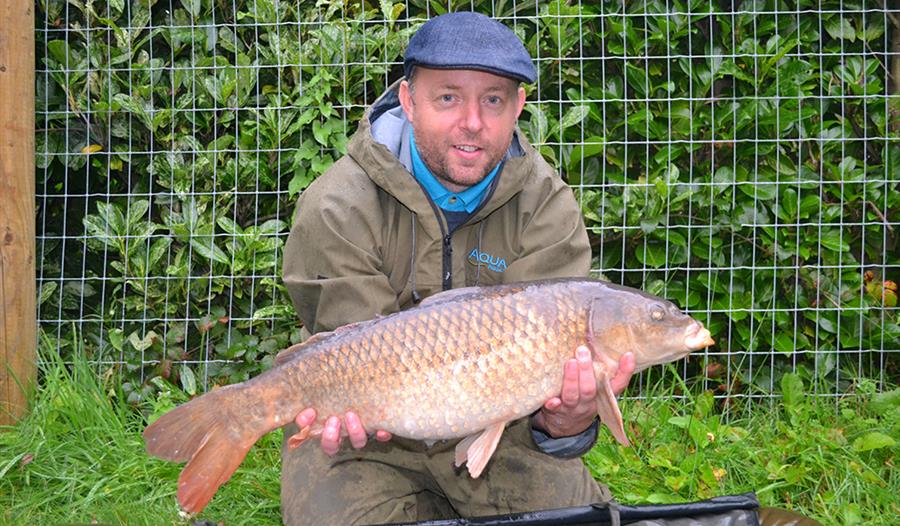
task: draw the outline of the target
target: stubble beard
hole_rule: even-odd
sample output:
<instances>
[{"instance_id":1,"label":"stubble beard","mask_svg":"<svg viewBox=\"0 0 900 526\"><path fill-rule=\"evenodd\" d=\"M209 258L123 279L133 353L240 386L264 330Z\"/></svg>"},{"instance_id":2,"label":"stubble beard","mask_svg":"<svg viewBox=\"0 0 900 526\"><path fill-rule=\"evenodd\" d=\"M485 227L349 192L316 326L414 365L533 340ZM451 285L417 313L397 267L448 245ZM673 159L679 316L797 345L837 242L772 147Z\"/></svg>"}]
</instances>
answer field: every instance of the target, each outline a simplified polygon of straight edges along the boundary
<instances>
[{"instance_id":1,"label":"stubble beard","mask_svg":"<svg viewBox=\"0 0 900 526\"><path fill-rule=\"evenodd\" d=\"M432 174L443 183L449 183L455 186L466 188L473 186L481 182L498 164L502 159L505 152L505 149L497 153L491 158L481 170L476 179L454 172L448 161L448 154L438 148L434 148L427 142L421 143L418 137L416 137L417 147L419 151L421 159ZM447 189L455 190L452 187Z\"/></svg>"}]
</instances>

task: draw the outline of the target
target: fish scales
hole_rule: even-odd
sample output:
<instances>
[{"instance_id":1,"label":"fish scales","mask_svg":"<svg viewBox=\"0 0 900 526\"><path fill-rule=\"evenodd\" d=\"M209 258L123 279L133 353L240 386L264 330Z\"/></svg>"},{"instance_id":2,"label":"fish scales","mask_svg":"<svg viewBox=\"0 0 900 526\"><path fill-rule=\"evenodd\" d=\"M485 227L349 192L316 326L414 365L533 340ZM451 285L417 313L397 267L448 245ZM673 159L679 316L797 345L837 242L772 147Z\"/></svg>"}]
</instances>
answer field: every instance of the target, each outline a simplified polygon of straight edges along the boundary
<instances>
[{"instance_id":1,"label":"fish scales","mask_svg":"<svg viewBox=\"0 0 900 526\"><path fill-rule=\"evenodd\" d=\"M491 407L505 400L510 407L499 407L502 416L532 411L559 389L561 378L556 375L576 344L573 340L578 328L569 332L568 340L558 338L558 302L573 300L562 295L540 294L541 298L514 296L462 303L397 316L383 322L374 332L348 331L327 344L338 346L339 352L323 352L334 368L332 376L307 375L306 360L296 360L298 383L312 387L309 391L318 394L303 400L301 405L312 405L324 414L340 413L348 408L355 410L368 425L412 438L428 439L461 437L482 429L499 414ZM375 378L362 372L374 364L391 364L378 372ZM377 406L381 400L391 400L389 410ZM342 357L347 366L341 367L337 360L331 361L334 355ZM511 385L503 380L509 377L522 379ZM522 336L511 339L503 335L515 332ZM359 361L353 366L350 355L358 355ZM359 348L368 351L360 356Z\"/></svg>"},{"instance_id":2,"label":"fish scales","mask_svg":"<svg viewBox=\"0 0 900 526\"><path fill-rule=\"evenodd\" d=\"M477 478L485 468L508 422L532 413L561 390L563 366L580 344L590 347L598 388L597 403L599 416L618 441L629 444L610 383L623 352L634 352L637 370L676 359L713 343L708 331L669 302L634 289L591 280L565 279L448 291L424 300L417 308L338 328L334 332L317 335L279 354L274 368L244 383L218 388L169 412L148 427L144 434L148 452L164 459L188 463L179 477L178 501L187 511L200 511L237 468L252 445L264 434L289 422L305 407L315 407L321 419L288 440L289 446L298 445L321 429L325 416L354 410L369 429L383 429L399 436L425 440L464 438L456 447L456 465L467 464L470 475Z\"/></svg>"}]
</instances>

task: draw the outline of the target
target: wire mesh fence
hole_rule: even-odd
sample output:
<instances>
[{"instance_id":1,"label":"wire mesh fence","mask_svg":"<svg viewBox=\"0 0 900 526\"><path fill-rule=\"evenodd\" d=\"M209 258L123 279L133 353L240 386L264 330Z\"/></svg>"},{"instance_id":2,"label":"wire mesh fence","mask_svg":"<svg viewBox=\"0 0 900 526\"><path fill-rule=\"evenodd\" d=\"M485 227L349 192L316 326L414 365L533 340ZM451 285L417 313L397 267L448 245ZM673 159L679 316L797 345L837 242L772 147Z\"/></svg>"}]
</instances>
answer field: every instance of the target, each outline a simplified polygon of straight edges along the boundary
<instances>
[{"instance_id":1,"label":"wire mesh fence","mask_svg":"<svg viewBox=\"0 0 900 526\"><path fill-rule=\"evenodd\" d=\"M892 2L654 1L635 2L433 1L364 1L190 0L42 0L37 7L37 139L39 328L45 346L58 353L86 352L102 369L119 368L130 378L125 390L137 401L167 380L192 392L197 385L242 380L270 365L275 352L298 340L298 322L280 280L282 252L297 195L341 156L366 107L402 74L402 54L411 34L425 19L450 10L475 10L498 18L522 38L538 66L538 82L526 87L529 101L519 123L525 134L572 187L581 204L595 252L594 273L670 298L710 326L719 343L680 367L682 375L721 396L768 396L777 392L780 374L798 370L822 396L850 393L858 376L897 384L900 341L897 307L900 149L900 13Z\"/></svg>"}]
</instances>

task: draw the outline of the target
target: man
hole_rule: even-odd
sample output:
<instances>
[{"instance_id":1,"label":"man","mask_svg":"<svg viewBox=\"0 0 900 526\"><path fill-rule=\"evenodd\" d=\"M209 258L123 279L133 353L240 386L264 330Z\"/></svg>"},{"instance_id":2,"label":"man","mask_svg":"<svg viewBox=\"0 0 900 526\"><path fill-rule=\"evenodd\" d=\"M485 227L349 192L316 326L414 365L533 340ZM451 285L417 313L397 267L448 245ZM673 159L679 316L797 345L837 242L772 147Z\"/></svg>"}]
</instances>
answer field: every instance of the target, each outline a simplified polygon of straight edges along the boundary
<instances>
[{"instance_id":1,"label":"man","mask_svg":"<svg viewBox=\"0 0 900 526\"><path fill-rule=\"evenodd\" d=\"M284 280L306 330L313 333L413 306L424 297L449 288L589 274L591 253L580 210L569 188L515 128L525 102L525 92L518 82L534 82L536 73L529 54L512 31L488 17L473 13L456 13L431 19L413 36L404 60L406 79L391 87L369 110L348 146L348 153L303 193L285 252ZM305 447L283 453L282 510L287 524L362 524L521 511L609 500L608 493L599 487L577 457L590 449L597 435L594 376L586 348L565 366L563 392L530 418L510 425L483 476L476 480L451 466L455 440L429 445L392 437L380 430L368 446L365 426L354 413L326 419L320 448ZM625 388L635 363L627 354L613 383L618 392ZM298 425L310 425L317 416L312 408L298 415ZM354 448L339 448L343 429Z\"/></svg>"},{"instance_id":2,"label":"man","mask_svg":"<svg viewBox=\"0 0 900 526\"><path fill-rule=\"evenodd\" d=\"M527 51L512 31L490 18L474 13L454 13L429 20L411 39L404 61L405 77L373 103L348 146L348 153L303 193L285 251L284 280L308 335L414 306L423 298L449 288L559 277L587 276L590 268L591 253L580 209L569 189L515 127L526 100L520 82L534 82L536 73ZM282 451L282 510L285 524L367 524L508 513L609 501L609 492L595 482L578 457L591 448L597 436L596 385L589 353L583 346L564 367L562 392L530 417L510 424L482 476L476 479L453 467L455 440L426 444L376 431L374 443L356 414L328 415L321 430L321 448L307 447ZM612 384L617 393L624 389L635 367L632 355L625 354ZM322 426L313 407L298 414L297 426ZM353 448L340 447L344 433Z\"/></svg>"}]
</instances>

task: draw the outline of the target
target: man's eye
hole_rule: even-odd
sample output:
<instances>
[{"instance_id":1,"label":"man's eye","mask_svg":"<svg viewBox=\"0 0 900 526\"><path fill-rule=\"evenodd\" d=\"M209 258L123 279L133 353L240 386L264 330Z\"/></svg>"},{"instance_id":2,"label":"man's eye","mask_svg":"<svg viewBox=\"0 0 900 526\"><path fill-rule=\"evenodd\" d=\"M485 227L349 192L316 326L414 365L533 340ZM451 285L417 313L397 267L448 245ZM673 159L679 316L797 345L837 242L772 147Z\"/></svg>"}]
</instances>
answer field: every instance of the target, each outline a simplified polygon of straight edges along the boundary
<instances>
[{"instance_id":1,"label":"man's eye","mask_svg":"<svg viewBox=\"0 0 900 526\"><path fill-rule=\"evenodd\" d=\"M487 98L487 103L493 105L497 105L501 103L502 101L500 97L496 96L491 96Z\"/></svg>"},{"instance_id":2,"label":"man's eye","mask_svg":"<svg viewBox=\"0 0 900 526\"><path fill-rule=\"evenodd\" d=\"M454 98L452 95L442 95L441 97L441 101L447 103L453 102Z\"/></svg>"}]
</instances>

